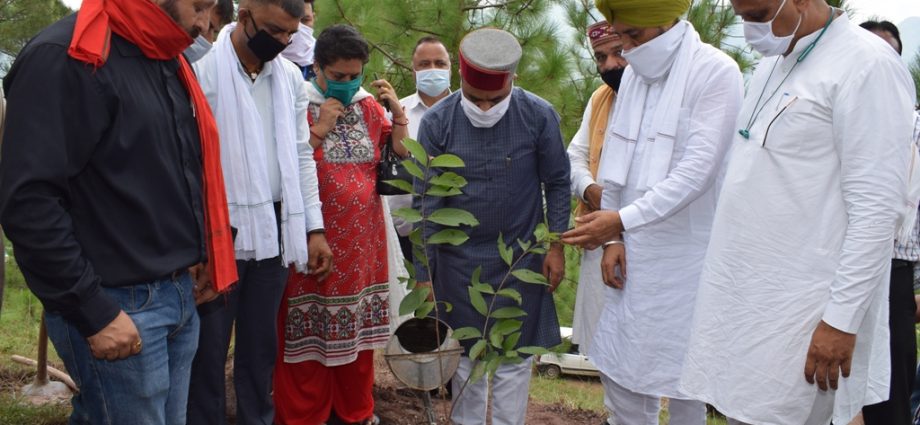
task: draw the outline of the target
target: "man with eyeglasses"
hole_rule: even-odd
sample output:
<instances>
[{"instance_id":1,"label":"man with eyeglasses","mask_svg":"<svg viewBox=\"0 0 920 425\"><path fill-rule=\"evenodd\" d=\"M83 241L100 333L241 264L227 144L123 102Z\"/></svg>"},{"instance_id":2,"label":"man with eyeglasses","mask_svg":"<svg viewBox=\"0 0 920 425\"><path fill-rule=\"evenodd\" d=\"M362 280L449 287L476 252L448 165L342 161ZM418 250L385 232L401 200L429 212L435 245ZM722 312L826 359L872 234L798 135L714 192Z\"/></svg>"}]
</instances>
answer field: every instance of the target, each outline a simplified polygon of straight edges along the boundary
<instances>
[{"instance_id":1,"label":"man with eyeglasses","mask_svg":"<svg viewBox=\"0 0 920 425\"><path fill-rule=\"evenodd\" d=\"M600 209L577 218L575 229L564 234L563 241L588 248L604 246L599 270L605 284L606 301L588 355L599 368L606 395L612 400L614 423L642 425L657 425L661 397L668 397L671 425L705 425L706 405L678 391L701 265L707 244L725 159L742 95L742 78L737 64L721 51L702 42L690 23L679 18L689 10L690 0L605 0L596 2L623 42L623 56L628 62L600 157L597 180L604 184Z\"/></svg>"},{"instance_id":2,"label":"man with eyeglasses","mask_svg":"<svg viewBox=\"0 0 920 425\"><path fill-rule=\"evenodd\" d=\"M271 424L275 415L271 395L273 370L278 346L276 321L290 267L322 277L330 272L332 254L325 239L316 171L307 118L308 100L302 74L295 64L278 56L296 32L304 11L304 0L242 0L239 5L238 20L221 31L211 52L195 64L202 88L215 115L221 138L221 157L225 175L231 225L237 229L234 246L240 280L227 294L199 307L201 330L198 352L193 365L188 411L189 424L226 424L224 370L232 329L235 336L234 379L237 402L237 424Z\"/></svg>"},{"instance_id":3,"label":"man with eyeglasses","mask_svg":"<svg viewBox=\"0 0 920 425\"><path fill-rule=\"evenodd\" d=\"M913 123L913 82L899 57L879 38L849 21L845 12L831 7L823 0L732 0L735 12L743 19L745 38L763 56L752 78L739 118L733 147L701 279L682 387L686 393L709 403L728 416L732 424L848 424L865 405L881 402L889 397L888 284L894 235L903 212L917 207L906 198Z\"/></svg>"}]
</instances>

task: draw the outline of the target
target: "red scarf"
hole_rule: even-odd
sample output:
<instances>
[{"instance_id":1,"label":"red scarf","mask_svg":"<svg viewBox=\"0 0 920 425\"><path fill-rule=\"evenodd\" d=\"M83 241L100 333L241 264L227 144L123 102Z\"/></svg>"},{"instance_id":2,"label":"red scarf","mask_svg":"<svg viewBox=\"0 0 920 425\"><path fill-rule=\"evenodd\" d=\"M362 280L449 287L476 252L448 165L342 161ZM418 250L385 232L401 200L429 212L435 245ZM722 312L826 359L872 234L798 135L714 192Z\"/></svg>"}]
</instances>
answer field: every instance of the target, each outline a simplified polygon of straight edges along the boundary
<instances>
[{"instance_id":1,"label":"red scarf","mask_svg":"<svg viewBox=\"0 0 920 425\"><path fill-rule=\"evenodd\" d=\"M194 40L157 5L148 0L84 0L78 15L68 54L73 58L99 68L105 64L111 45L111 31L115 32L140 48L147 58L155 60L171 60L178 59L180 80L188 91L196 114L201 144L207 249L209 261L208 265L212 284L217 291L223 291L238 280L226 196L220 159L219 138L216 122L206 99L189 64L181 54Z\"/></svg>"}]
</instances>

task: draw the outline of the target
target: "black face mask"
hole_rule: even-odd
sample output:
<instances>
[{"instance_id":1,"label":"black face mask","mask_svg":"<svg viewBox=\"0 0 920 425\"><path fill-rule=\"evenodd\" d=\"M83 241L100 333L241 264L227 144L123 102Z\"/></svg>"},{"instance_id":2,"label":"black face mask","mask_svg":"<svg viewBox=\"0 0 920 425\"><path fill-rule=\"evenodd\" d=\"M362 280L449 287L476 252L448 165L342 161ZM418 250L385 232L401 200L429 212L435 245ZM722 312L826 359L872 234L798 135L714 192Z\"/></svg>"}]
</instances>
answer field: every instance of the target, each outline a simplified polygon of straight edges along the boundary
<instances>
[{"instance_id":1,"label":"black face mask","mask_svg":"<svg viewBox=\"0 0 920 425\"><path fill-rule=\"evenodd\" d=\"M625 67L621 68L615 68L602 73L601 72L601 77L603 81L615 91L618 91L620 86L621 80L625 70Z\"/></svg>"},{"instance_id":2,"label":"black face mask","mask_svg":"<svg viewBox=\"0 0 920 425\"><path fill-rule=\"evenodd\" d=\"M250 36L248 31L243 30L248 38L247 46L259 60L263 63L269 62L275 59L287 46L273 37L264 30L260 30L253 19L250 14L250 20L253 26L257 31L254 36Z\"/></svg>"}]
</instances>

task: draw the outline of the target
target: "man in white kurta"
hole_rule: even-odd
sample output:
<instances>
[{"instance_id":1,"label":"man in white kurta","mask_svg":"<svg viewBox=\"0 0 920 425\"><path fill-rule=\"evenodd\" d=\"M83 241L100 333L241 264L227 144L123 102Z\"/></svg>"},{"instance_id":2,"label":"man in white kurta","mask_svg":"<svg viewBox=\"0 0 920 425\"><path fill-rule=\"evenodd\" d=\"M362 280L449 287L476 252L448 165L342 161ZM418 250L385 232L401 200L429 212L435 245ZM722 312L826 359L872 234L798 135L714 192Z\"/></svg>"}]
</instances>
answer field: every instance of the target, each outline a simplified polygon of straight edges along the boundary
<instances>
[{"instance_id":1,"label":"man in white kurta","mask_svg":"<svg viewBox=\"0 0 920 425\"><path fill-rule=\"evenodd\" d=\"M618 95L615 111L607 132L598 175L604 186L601 210L579 218L580 226L564 235L564 241L589 247L607 241L602 262L604 282L615 287L606 290L606 302L589 356L602 372L602 381L614 405L615 424L658 425L659 397L669 397L670 424L705 424L705 405L681 393L678 389L700 271L716 203L719 182L742 94L742 76L735 62L719 50L701 42L695 29L686 21L676 19L689 8L689 1L634 1L614 0L599 2L599 9L609 18L624 42L624 57L629 62ZM648 21L662 7L670 7L673 14L658 22ZM611 240L622 231L622 241Z\"/></svg>"},{"instance_id":2,"label":"man in white kurta","mask_svg":"<svg viewBox=\"0 0 920 425\"><path fill-rule=\"evenodd\" d=\"M602 182L597 181L597 171L605 134L613 113L616 96L627 62L622 56L622 43L607 21L601 21L587 27L587 35L592 47L596 66L604 84L595 90L586 106L580 126L567 148L571 170L572 191L579 201L575 214L580 215L600 209ZM578 345L581 353L588 353L604 306L604 286L600 266L603 249L584 250L581 260L572 327L573 331L572 342Z\"/></svg>"},{"instance_id":3,"label":"man in white kurta","mask_svg":"<svg viewBox=\"0 0 920 425\"><path fill-rule=\"evenodd\" d=\"M887 290L892 242L899 211L905 204L912 121L913 84L898 56L881 39L851 23L845 14L818 0L797 2L734 0L735 12L745 20L746 37L765 57L754 74L742 109L701 279L694 322L681 387L684 392L713 405L736 423L767 424L806 424L849 423L863 405L879 402L888 396Z\"/></svg>"}]
</instances>

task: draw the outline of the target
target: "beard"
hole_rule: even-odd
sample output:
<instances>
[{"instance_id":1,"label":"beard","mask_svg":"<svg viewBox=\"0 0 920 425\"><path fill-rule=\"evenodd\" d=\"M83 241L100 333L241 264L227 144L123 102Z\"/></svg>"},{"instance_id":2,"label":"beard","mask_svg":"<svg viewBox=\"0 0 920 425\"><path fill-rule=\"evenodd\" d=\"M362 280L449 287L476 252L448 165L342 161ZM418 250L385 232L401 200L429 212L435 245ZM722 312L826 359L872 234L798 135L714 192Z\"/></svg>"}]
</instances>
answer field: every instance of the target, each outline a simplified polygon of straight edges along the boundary
<instances>
[{"instance_id":1,"label":"beard","mask_svg":"<svg viewBox=\"0 0 920 425\"><path fill-rule=\"evenodd\" d=\"M182 24L178 6L178 0L160 0L159 6L181 27L188 33L191 38L195 39L200 35L200 31L196 28L185 28Z\"/></svg>"}]
</instances>

